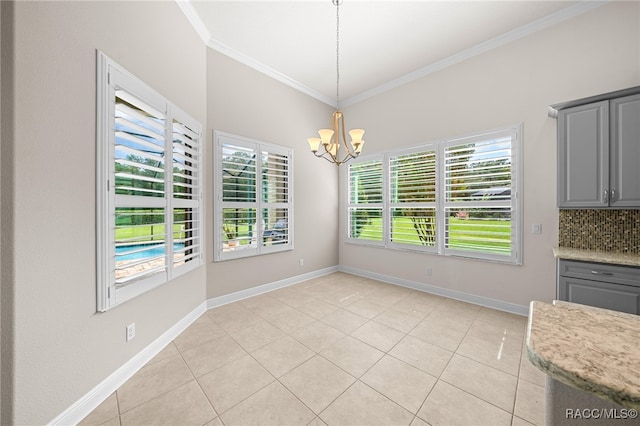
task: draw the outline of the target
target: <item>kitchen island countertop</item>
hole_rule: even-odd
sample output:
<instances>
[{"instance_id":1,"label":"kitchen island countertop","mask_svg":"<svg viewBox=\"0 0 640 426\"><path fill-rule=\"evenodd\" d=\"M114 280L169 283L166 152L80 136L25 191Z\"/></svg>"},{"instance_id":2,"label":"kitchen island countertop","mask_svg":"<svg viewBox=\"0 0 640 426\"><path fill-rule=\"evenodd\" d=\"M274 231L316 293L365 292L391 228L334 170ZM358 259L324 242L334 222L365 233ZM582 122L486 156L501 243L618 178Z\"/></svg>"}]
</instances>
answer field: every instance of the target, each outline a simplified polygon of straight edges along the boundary
<instances>
[{"instance_id":1,"label":"kitchen island countertop","mask_svg":"<svg viewBox=\"0 0 640 426\"><path fill-rule=\"evenodd\" d=\"M593 394L628 408L640 409L640 316L567 302L555 301L551 304L532 300L530 306L526 345L528 358L534 365L554 379L573 387Z\"/></svg>"}]
</instances>

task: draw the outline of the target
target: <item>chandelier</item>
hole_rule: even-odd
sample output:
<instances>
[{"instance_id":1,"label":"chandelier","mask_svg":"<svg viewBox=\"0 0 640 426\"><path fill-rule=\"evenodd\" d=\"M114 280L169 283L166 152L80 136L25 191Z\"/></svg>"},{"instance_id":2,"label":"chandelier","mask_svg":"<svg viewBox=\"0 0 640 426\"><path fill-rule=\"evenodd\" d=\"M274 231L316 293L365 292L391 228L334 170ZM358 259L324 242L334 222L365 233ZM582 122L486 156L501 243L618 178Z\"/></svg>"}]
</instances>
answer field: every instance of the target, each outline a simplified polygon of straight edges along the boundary
<instances>
[{"instance_id":1,"label":"chandelier","mask_svg":"<svg viewBox=\"0 0 640 426\"><path fill-rule=\"evenodd\" d=\"M336 7L336 110L332 115L332 129L320 129L318 132L320 137L307 138L311 150L315 156L322 158L338 166L356 157L361 153L364 142L361 138L365 132L363 129L353 129L348 132L351 138L351 142L346 144L346 138L344 122L344 114L340 109L339 84L340 80L339 63L339 7L343 0L331 0Z\"/></svg>"}]
</instances>

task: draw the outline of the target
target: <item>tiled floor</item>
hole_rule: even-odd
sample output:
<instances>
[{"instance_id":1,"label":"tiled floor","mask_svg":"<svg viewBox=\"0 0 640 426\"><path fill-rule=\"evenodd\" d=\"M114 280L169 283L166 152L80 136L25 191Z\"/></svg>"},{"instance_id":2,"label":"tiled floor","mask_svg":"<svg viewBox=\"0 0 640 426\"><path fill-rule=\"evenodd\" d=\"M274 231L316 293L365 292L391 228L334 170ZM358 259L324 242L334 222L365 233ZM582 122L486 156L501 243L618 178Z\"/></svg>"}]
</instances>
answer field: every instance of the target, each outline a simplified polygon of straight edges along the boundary
<instances>
[{"instance_id":1,"label":"tiled floor","mask_svg":"<svg viewBox=\"0 0 640 426\"><path fill-rule=\"evenodd\" d=\"M544 377L527 359L524 344L526 318L342 273L336 273L208 311L84 420L83 424L129 425L156 424L185 425L433 425L526 425L543 423Z\"/></svg>"}]
</instances>

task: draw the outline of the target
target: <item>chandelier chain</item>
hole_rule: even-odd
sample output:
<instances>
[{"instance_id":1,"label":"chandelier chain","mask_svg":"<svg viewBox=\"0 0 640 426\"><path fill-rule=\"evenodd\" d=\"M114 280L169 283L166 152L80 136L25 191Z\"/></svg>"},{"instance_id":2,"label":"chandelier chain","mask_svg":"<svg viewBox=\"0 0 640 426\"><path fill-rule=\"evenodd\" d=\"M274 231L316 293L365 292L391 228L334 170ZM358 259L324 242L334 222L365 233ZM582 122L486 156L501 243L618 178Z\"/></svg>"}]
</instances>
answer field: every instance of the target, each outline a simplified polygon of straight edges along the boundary
<instances>
[{"instance_id":1,"label":"chandelier chain","mask_svg":"<svg viewBox=\"0 0 640 426\"><path fill-rule=\"evenodd\" d=\"M339 110L340 98L340 94L339 90L340 82L339 57L339 22L340 24L339 18L339 14L340 0L335 2L336 6L336 99L337 107Z\"/></svg>"}]
</instances>

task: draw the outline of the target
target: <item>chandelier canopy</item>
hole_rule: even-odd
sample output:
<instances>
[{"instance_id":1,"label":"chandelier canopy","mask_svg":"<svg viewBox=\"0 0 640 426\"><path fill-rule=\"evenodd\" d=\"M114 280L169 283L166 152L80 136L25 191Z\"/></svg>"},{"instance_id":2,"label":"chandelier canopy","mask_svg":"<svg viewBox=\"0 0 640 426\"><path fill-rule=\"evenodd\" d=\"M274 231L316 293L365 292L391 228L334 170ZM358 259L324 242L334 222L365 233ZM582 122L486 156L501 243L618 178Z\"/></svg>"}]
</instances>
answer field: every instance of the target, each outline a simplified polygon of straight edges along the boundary
<instances>
[{"instance_id":1,"label":"chandelier canopy","mask_svg":"<svg viewBox=\"0 0 640 426\"><path fill-rule=\"evenodd\" d=\"M361 152L365 141L361 138L366 131L362 129L353 129L348 132L351 138L351 143L346 143L346 138L344 122L344 115L340 108L339 85L340 80L339 61L339 7L343 0L331 0L336 7L336 97L337 109L332 115L332 129L320 129L318 132L320 137L308 138L308 143L313 154L339 166L340 165L358 156Z\"/></svg>"}]
</instances>

